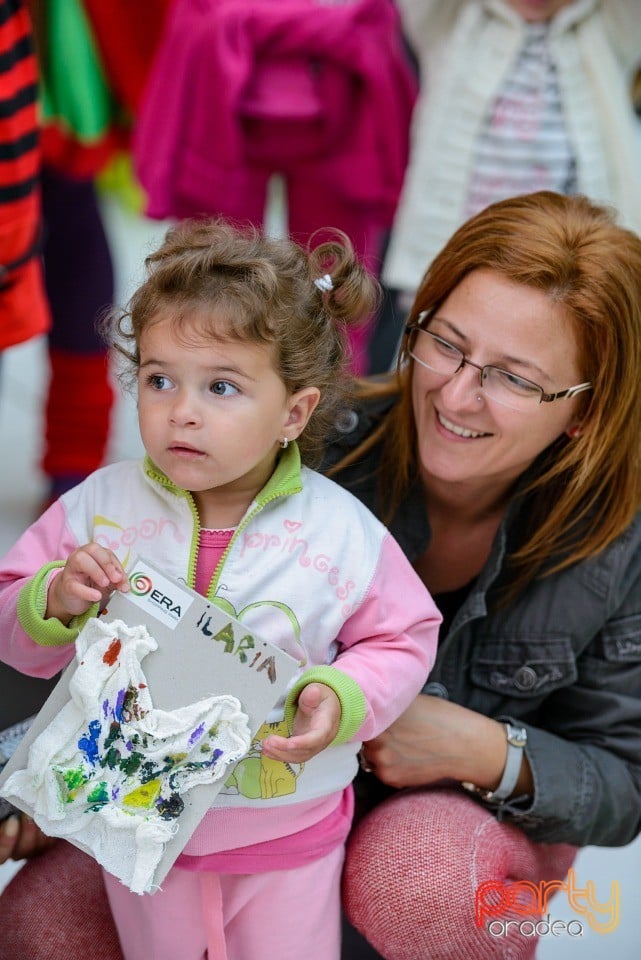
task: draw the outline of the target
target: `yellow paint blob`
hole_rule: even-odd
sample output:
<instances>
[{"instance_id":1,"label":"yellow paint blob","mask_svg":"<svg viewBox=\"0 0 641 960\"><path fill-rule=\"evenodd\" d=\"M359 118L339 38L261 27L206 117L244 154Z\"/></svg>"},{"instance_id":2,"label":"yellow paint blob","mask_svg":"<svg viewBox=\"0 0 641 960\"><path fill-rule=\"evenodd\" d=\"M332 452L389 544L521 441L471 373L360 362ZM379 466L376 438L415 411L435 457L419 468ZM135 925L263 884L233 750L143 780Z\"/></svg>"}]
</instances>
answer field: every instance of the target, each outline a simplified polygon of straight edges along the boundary
<instances>
[{"instance_id":1,"label":"yellow paint blob","mask_svg":"<svg viewBox=\"0 0 641 960\"><path fill-rule=\"evenodd\" d=\"M160 778L150 781L131 791L122 798L123 806L148 809L154 804L160 793L161 785Z\"/></svg>"}]
</instances>

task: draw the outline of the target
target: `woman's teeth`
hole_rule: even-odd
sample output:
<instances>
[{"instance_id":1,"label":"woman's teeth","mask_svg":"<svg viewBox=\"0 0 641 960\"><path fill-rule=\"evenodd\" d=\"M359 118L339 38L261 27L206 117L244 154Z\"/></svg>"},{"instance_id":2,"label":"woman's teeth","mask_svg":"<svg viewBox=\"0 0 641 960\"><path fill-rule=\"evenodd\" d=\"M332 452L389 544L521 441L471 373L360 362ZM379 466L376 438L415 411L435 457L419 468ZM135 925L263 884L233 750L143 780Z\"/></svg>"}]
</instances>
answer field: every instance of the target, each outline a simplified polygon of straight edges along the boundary
<instances>
[{"instance_id":1,"label":"woman's teeth","mask_svg":"<svg viewBox=\"0 0 641 960\"><path fill-rule=\"evenodd\" d=\"M446 419L440 412L438 415L439 422L449 431L460 437L467 438L476 438L487 435L483 432L480 432L461 427Z\"/></svg>"}]
</instances>

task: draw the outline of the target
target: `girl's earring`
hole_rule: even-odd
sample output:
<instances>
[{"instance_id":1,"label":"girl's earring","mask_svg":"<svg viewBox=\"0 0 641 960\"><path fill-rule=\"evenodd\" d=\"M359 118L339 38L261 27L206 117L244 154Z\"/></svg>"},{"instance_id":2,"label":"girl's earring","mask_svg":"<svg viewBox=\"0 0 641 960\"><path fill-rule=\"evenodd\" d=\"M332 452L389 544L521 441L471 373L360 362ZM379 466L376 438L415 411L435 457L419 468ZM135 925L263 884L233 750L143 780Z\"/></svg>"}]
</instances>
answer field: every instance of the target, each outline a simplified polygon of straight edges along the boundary
<instances>
[{"instance_id":1,"label":"girl's earring","mask_svg":"<svg viewBox=\"0 0 641 960\"><path fill-rule=\"evenodd\" d=\"M286 436L280 441L280 445L282 449L287 449L287 448L289 444L289 440Z\"/></svg>"},{"instance_id":2,"label":"girl's earring","mask_svg":"<svg viewBox=\"0 0 641 960\"><path fill-rule=\"evenodd\" d=\"M581 428L579 425L575 425L571 427L566 431L567 436L571 439L575 439L581 436Z\"/></svg>"}]
</instances>

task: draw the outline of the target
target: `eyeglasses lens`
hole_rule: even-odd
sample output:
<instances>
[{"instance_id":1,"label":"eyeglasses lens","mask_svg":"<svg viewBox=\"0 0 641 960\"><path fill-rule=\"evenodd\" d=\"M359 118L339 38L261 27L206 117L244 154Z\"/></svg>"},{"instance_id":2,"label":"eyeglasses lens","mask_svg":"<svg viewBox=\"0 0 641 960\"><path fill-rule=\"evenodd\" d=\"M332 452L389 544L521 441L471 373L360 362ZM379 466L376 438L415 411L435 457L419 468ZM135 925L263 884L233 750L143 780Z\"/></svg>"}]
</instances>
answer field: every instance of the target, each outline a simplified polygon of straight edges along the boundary
<instances>
[{"instance_id":1,"label":"eyeglasses lens","mask_svg":"<svg viewBox=\"0 0 641 960\"><path fill-rule=\"evenodd\" d=\"M440 376L453 377L463 365L468 364L474 366L479 370L481 385L487 397L502 405L518 411L528 411L541 402L542 389L535 384L494 366L479 367L470 361L459 348L426 330L414 330L411 335L408 346L410 355L417 362Z\"/></svg>"}]
</instances>

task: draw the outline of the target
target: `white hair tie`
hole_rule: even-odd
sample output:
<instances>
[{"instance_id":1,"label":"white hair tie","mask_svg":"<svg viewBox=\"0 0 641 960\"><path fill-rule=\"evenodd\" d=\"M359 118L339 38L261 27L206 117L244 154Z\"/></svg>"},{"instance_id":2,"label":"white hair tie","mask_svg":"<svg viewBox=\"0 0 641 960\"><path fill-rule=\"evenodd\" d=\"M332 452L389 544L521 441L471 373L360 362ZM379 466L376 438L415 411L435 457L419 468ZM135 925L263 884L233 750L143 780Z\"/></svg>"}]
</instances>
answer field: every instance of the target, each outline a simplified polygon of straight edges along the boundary
<instances>
[{"instance_id":1,"label":"white hair tie","mask_svg":"<svg viewBox=\"0 0 641 960\"><path fill-rule=\"evenodd\" d=\"M316 287L323 292L331 292L334 288L333 282L331 277L328 273L318 278L313 281Z\"/></svg>"}]
</instances>

